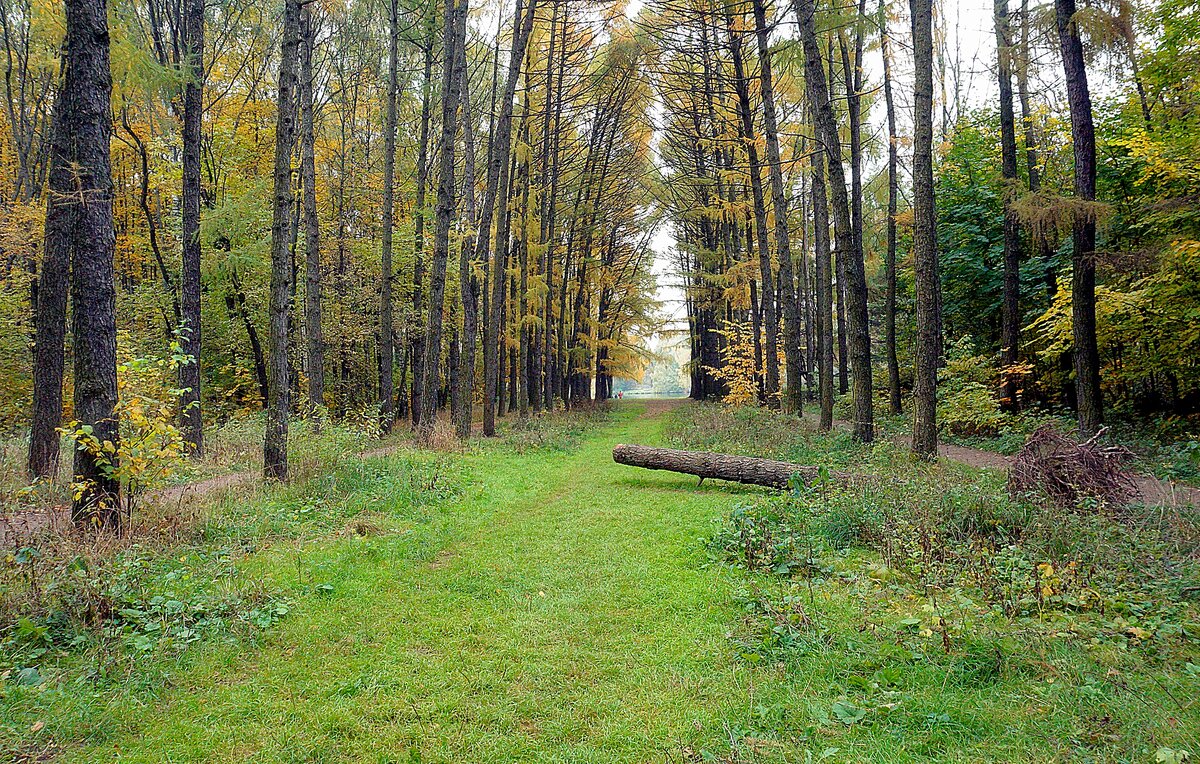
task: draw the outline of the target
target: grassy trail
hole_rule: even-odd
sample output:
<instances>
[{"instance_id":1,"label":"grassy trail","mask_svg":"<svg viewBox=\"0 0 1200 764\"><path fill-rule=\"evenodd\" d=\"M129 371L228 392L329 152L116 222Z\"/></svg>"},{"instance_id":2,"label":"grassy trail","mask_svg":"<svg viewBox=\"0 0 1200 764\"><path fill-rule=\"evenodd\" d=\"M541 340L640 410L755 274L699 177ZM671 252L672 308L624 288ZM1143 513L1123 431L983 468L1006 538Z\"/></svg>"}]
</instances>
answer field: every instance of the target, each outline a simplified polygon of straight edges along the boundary
<instances>
[{"instance_id":1,"label":"grassy trail","mask_svg":"<svg viewBox=\"0 0 1200 764\"><path fill-rule=\"evenodd\" d=\"M575 453L512 453L493 449L467 458L474 480L463 499L400 534L324 542L264 556L261 573L282 582L327 581L335 587L327 599L306 598L260 649L242 654L220 649L204 654L151 707L117 709L101 744L65 755L65 760L150 762L251 761L504 762L636 762L681 760L686 748L719 738L724 721L745 715L754 698L750 669L733 658L724 637L734 617L724 573L699 566L699 539L736 498L728 486L710 489L678 476L632 470L613 464L608 451L618 441L655 443L661 431L660 409L632 403L621 408L614 423L594 431Z\"/></svg>"}]
</instances>

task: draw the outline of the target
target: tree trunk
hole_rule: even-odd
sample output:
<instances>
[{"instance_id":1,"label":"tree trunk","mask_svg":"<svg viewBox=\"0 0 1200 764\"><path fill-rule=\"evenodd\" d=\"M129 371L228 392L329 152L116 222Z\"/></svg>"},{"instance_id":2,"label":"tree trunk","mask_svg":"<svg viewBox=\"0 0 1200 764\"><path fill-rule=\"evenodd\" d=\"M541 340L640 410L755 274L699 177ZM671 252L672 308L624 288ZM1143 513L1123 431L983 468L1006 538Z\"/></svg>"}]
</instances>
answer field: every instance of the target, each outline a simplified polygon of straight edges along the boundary
<instances>
[{"instance_id":1,"label":"tree trunk","mask_svg":"<svg viewBox=\"0 0 1200 764\"><path fill-rule=\"evenodd\" d=\"M517 0L514 18L514 37L507 78L500 102L500 110L490 148L488 180L480 222L476 253L476 258L485 262L490 242L489 234L498 199L502 199L507 207L507 180L510 151L513 99L526 45L531 32L537 0L530 0L528 8L523 10L523 0ZM492 295L484 345L485 386L483 431L485 436L495 435L495 418L501 370L499 341L502 331L501 326L508 244L507 239L507 225L498 225L492 276ZM506 221L506 215L501 211L501 221Z\"/></svg>"},{"instance_id":2,"label":"tree trunk","mask_svg":"<svg viewBox=\"0 0 1200 764\"><path fill-rule=\"evenodd\" d=\"M381 431L385 433L390 431L394 423L394 400L395 396L394 375L395 351L393 337L394 328L393 297L394 272L393 257L395 143L396 139L398 83L398 49L400 32L398 0L389 0L389 52L387 98L385 107L381 261L381 286L378 333L379 349L379 386L378 395Z\"/></svg>"},{"instance_id":3,"label":"tree trunk","mask_svg":"<svg viewBox=\"0 0 1200 764\"><path fill-rule=\"evenodd\" d=\"M181 311L185 329L180 339L183 353L191 357L191 361L180 367L180 386L184 391L182 398L182 434L194 455L203 454L203 421L201 403L201 350L202 346L200 209L201 197L201 134L203 107L205 25L204 0L185 0L184 20L187 80L184 91L184 108L182 132L182 232Z\"/></svg>"},{"instance_id":4,"label":"tree trunk","mask_svg":"<svg viewBox=\"0 0 1200 764\"><path fill-rule=\"evenodd\" d=\"M66 131L73 146L71 174L74 207L70 225L72 329L74 354L74 417L97 441L118 444L121 433L113 412L117 403L115 290L114 275L115 239L110 147L112 129L110 43L106 0L66 0L65 84L59 97L64 101L63 120L57 125ZM119 528L121 517L119 484L105 471L103 461L87 450L75 449L74 476L88 487L75 493L71 517L78 524L94 524L107 528ZM115 451L104 460L116 465Z\"/></svg>"},{"instance_id":5,"label":"tree trunk","mask_svg":"<svg viewBox=\"0 0 1200 764\"><path fill-rule=\"evenodd\" d=\"M437 3L431 3L426 9L426 27L424 41L424 60L417 160L417 182L413 213L414 234L412 307L413 311L413 324L409 330L409 354L412 364L412 384L410 392L410 408L411 420L414 427L418 426L421 416L424 372L423 333L420 328L425 310L424 285L424 233L426 194L428 183L428 162L430 125L431 121L432 75L434 56L434 43L436 26L433 21L433 13Z\"/></svg>"},{"instance_id":6,"label":"tree trunk","mask_svg":"<svg viewBox=\"0 0 1200 764\"><path fill-rule=\"evenodd\" d=\"M435 217L434 249L430 272L429 315L425 337L421 399L423 403L417 427L418 441L425 444L431 443L437 411L436 398L440 365L441 335L445 287L450 241L450 232L455 210L455 146L460 78L455 76L459 45L464 44L468 0L447 1L444 16L441 127L439 146L439 171Z\"/></svg>"},{"instance_id":7,"label":"tree trunk","mask_svg":"<svg viewBox=\"0 0 1200 764\"><path fill-rule=\"evenodd\" d=\"M62 423L63 403L64 347L71 253L71 235L77 206L72 194L75 188L73 131L75 116L72 112L72 92L64 87L53 107L49 160L48 188L42 261L38 274L32 373L33 399L28 467L31 479L54 478L59 470L60 435L58 429ZM70 81L73 86L80 87L77 76ZM64 81L67 62L64 57Z\"/></svg>"},{"instance_id":8,"label":"tree trunk","mask_svg":"<svg viewBox=\"0 0 1200 764\"><path fill-rule=\"evenodd\" d=\"M829 241L829 221L823 151L818 150L813 154L812 165L813 224L814 228L816 325L818 378L820 409L820 420L819 429L823 432L831 431L833 424L834 395L833 304L832 262Z\"/></svg>"},{"instance_id":9,"label":"tree trunk","mask_svg":"<svg viewBox=\"0 0 1200 764\"><path fill-rule=\"evenodd\" d=\"M614 447L612 454L616 463L648 469L662 470L698 476L702 479L710 478L780 489L790 488L794 478L809 486L822 478L820 468L773 460L734 455L620 444ZM844 473L826 473L827 479L841 484L852 479Z\"/></svg>"},{"instance_id":10,"label":"tree trunk","mask_svg":"<svg viewBox=\"0 0 1200 764\"><path fill-rule=\"evenodd\" d=\"M754 224L754 239L758 252L760 279L762 286L759 304L759 312L765 332L763 355L765 371L765 402L774 409L779 406L778 320L773 299L774 280L767 229L767 217L765 197L748 84L744 65L741 41L740 22L736 26L732 12L727 5L725 11L730 50L734 71L734 87L738 101L741 131L749 168ZM752 241L748 233L747 244Z\"/></svg>"},{"instance_id":11,"label":"tree trunk","mask_svg":"<svg viewBox=\"0 0 1200 764\"><path fill-rule=\"evenodd\" d=\"M291 154L295 137L295 102L299 49L301 5L299 0L285 0L283 29L280 56L278 107L274 162L274 208L271 245L271 268L269 318L269 389L264 447L264 475L265 479L284 480L288 479L288 460L287 443L290 406L290 386L287 350L292 270L290 259L290 247L293 233L291 229L291 209L294 202L291 180Z\"/></svg>"},{"instance_id":12,"label":"tree trunk","mask_svg":"<svg viewBox=\"0 0 1200 764\"><path fill-rule=\"evenodd\" d=\"M999 98L1002 158L1001 171L1004 187L1002 191L1004 200L1003 245L1003 292L1001 342L1001 360L1006 367L1016 364L1019 356L1020 307L1019 302L1020 280L1020 244L1019 221L1012 206L1018 192L1017 155L1015 132L1015 118L1012 87L1012 41L1009 23L1008 0L995 0L995 21L998 56ZM1011 374L1004 374L1003 401L1007 408L1017 408L1016 387Z\"/></svg>"},{"instance_id":13,"label":"tree trunk","mask_svg":"<svg viewBox=\"0 0 1200 764\"><path fill-rule=\"evenodd\" d=\"M838 259L850 258L846 267L847 317L854 412L853 430L855 438L863 442L870 442L874 438L873 415L873 387L865 273L863 260L853 255L855 251L849 201L847 197L838 130L835 121L815 30L815 0L795 0L796 13L800 24L808 86L815 126L828 158L829 190L833 203Z\"/></svg>"},{"instance_id":14,"label":"tree trunk","mask_svg":"<svg viewBox=\"0 0 1200 764\"><path fill-rule=\"evenodd\" d=\"M302 47L299 87L301 126L301 176L303 200L303 223L306 244L305 285L306 370L310 408L314 410L324 405L324 340L322 326L322 270L320 233L315 184L315 121L313 56L316 39L316 20L306 5L301 16Z\"/></svg>"},{"instance_id":15,"label":"tree trunk","mask_svg":"<svg viewBox=\"0 0 1200 764\"><path fill-rule=\"evenodd\" d=\"M460 295L463 315L462 348L459 358L459 370L453 392L453 409L456 435L461 441L470 437L475 370L475 353L478 331L478 310L479 284L471 266L471 258L474 251L474 231L476 214L475 175L474 116L471 109L470 92L470 81L466 55L466 33L460 37L456 75L459 80L464 151L463 184L465 200L465 234L461 244L459 266Z\"/></svg>"},{"instance_id":16,"label":"tree trunk","mask_svg":"<svg viewBox=\"0 0 1200 764\"><path fill-rule=\"evenodd\" d=\"M779 265L779 278L782 293L783 337L786 368L786 388L783 400L784 409L801 415L803 409L803 378L805 370L800 348L800 339L802 335L802 320L793 269L789 225L788 201L783 177L768 30L764 0L752 0L758 50L767 157L774 214L774 234Z\"/></svg>"},{"instance_id":17,"label":"tree trunk","mask_svg":"<svg viewBox=\"0 0 1200 764\"><path fill-rule=\"evenodd\" d=\"M916 303L916 340L912 450L922 458L936 458L938 447L936 415L936 375L941 352L938 329L939 291L936 243L932 156L933 118L933 92L932 61L933 57L932 0L910 0L910 8L914 49L914 146L913 169L914 197L914 228L913 232Z\"/></svg>"},{"instance_id":18,"label":"tree trunk","mask_svg":"<svg viewBox=\"0 0 1200 764\"><path fill-rule=\"evenodd\" d=\"M1095 303L1095 260L1096 229L1094 212L1084 209L1076 217L1073 224L1072 314L1078 422L1081 437L1092 437L1103 423L1103 404L1100 386ZM1075 0L1055 0L1056 20L1065 74L1072 129L1074 166L1074 186L1076 197L1083 202L1094 202L1096 190L1096 152L1091 100L1081 38L1074 18L1076 10Z\"/></svg>"},{"instance_id":19,"label":"tree trunk","mask_svg":"<svg viewBox=\"0 0 1200 764\"><path fill-rule=\"evenodd\" d=\"M888 166L887 243L885 266L886 291L885 300L885 347L889 385L889 403L892 415L901 415L902 405L896 333L897 273L897 232L896 217L898 209L898 141L893 94L886 6L881 0L880 9L881 51L883 62L883 83L886 107L888 134Z\"/></svg>"}]
</instances>

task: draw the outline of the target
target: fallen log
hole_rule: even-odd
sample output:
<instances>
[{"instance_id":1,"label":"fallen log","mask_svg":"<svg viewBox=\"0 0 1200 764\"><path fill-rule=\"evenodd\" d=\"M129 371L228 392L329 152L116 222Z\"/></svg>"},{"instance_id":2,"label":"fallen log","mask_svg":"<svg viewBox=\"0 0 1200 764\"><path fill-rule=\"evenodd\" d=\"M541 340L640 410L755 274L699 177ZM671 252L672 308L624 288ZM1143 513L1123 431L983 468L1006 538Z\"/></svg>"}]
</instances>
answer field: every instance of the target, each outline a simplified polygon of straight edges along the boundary
<instances>
[{"instance_id":1,"label":"fallen log","mask_svg":"<svg viewBox=\"0 0 1200 764\"><path fill-rule=\"evenodd\" d=\"M798 475L808 486L820 477L820 468L780 461L726 454L620 444L613 448L614 462L631 466L695 475L703 479L710 478L780 489L787 489L792 475ZM849 482L850 477L842 473L828 472L828 478L839 483Z\"/></svg>"}]
</instances>

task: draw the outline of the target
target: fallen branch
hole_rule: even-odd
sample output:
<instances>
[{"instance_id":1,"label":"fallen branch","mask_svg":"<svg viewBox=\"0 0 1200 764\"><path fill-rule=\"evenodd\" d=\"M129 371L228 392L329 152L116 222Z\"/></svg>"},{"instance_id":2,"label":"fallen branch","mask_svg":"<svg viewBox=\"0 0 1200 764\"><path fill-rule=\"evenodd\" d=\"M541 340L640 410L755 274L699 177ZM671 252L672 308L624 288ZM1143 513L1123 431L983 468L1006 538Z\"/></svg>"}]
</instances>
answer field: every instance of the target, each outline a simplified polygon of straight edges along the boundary
<instances>
[{"instance_id":1,"label":"fallen branch","mask_svg":"<svg viewBox=\"0 0 1200 764\"><path fill-rule=\"evenodd\" d=\"M1096 500L1112 508L1120 508L1142 497L1132 476L1124 467L1134 458L1132 452L1122 446L1105 446L1098 444L1104 429L1087 441L1078 443L1047 425L1040 428L1032 434L1016 457L1009 478L1009 492L1014 495L1042 494L1060 508L1070 510L1078 509L1082 499Z\"/></svg>"},{"instance_id":2,"label":"fallen branch","mask_svg":"<svg viewBox=\"0 0 1200 764\"><path fill-rule=\"evenodd\" d=\"M708 452L691 451L621 444L613 448L613 458L616 463L650 469L663 470L709 478L781 489L787 489L791 476L798 475L807 486L818 480L821 471L816 467L766 459ZM828 472L827 477L834 482L848 483L852 477L844 473Z\"/></svg>"}]
</instances>

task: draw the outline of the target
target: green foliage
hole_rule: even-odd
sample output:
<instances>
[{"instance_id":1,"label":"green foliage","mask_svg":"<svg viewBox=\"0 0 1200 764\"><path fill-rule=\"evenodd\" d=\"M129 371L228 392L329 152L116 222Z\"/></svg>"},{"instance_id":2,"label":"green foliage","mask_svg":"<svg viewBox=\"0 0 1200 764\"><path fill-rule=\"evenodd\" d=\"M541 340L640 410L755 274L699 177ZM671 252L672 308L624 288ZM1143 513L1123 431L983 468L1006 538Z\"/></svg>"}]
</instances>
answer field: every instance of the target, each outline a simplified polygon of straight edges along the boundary
<instances>
[{"instance_id":1,"label":"green foliage","mask_svg":"<svg viewBox=\"0 0 1200 764\"><path fill-rule=\"evenodd\" d=\"M101 441L94 433L92 426L72 421L60 430L73 441L77 449L88 452L106 476L121 486L127 512L131 513L142 492L168 482L185 458L187 444L177 424L181 410L180 404L186 391L177 387L179 367L196 362L194 358L183 353L178 331L164 356L134 358L119 365L117 371L118 401L113 414L118 423L118 439ZM71 485L76 499L90 490L86 483L77 481Z\"/></svg>"},{"instance_id":2,"label":"green foliage","mask_svg":"<svg viewBox=\"0 0 1200 764\"><path fill-rule=\"evenodd\" d=\"M997 375L995 359L975 352L974 342L970 336L964 336L948 348L945 366L938 373L938 426L941 431L956 436L993 436L999 433L1007 418L1001 411L994 391Z\"/></svg>"}]
</instances>

